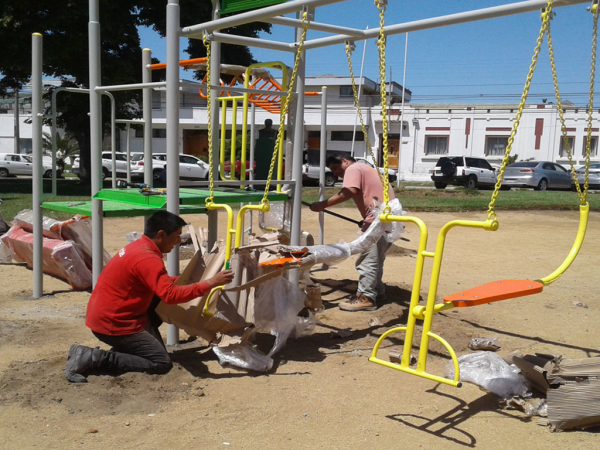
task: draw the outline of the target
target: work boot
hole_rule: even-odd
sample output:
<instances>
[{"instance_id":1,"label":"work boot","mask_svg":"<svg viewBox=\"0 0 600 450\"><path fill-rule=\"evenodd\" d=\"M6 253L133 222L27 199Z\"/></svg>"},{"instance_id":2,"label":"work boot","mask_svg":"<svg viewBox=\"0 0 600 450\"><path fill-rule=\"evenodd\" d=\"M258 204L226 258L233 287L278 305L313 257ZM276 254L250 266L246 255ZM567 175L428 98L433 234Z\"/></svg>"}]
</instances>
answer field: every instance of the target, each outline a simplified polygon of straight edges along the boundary
<instances>
[{"instance_id":1,"label":"work boot","mask_svg":"<svg viewBox=\"0 0 600 450\"><path fill-rule=\"evenodd\" d=\"M64 374L68 381L74 383L84 383L88 381L84 375L93 365L93 359L92 357L94 349L81 345L74 344L70 346L68 354L68 360Z\"/></svg>"},{"instance_id":2,"label":"work boot","mask_svg":"<svg viewBox=\"0 0 600 450\"><path fill-rule=\"evenodd\" d=\"M352 298L350 301L339 303L339 309L345 311L353 312L358 311L373 311L377 309L376 303L372 300L364 295L361 294L360 296Z\"/></svg>"}]
</instances>

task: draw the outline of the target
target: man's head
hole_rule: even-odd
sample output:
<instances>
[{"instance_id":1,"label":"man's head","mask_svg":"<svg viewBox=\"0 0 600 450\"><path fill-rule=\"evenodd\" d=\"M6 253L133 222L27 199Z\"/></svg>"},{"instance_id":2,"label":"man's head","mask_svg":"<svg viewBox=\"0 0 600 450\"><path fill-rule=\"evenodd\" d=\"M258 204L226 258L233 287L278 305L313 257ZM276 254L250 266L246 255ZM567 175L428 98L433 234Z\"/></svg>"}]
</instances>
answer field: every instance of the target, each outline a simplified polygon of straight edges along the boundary
<instances>
[{"instance_id":1,"label":"man's head","mask_svg":"<svg viewBox=\"0 0 600 450\"><path fill-rule=\"evenodd\" d=\"M339 154L334 154L336 155L329 156L326 161L326 165L336 177L343 178L346 168L357 161L352 157L347 155Z\"/></svg>"},{"instance_id":2,"label":"man's head","mask_svg":"<svg viewBox=\"0 0 600 450\"><path fill-rule=\"evenodd\" d=\"M151 239L157 246L162 253L169 253L176 245L180 244L180 238L182 231L182 227L187 224L181 217L167 211L159 211L154 213L145 220L144 235Z\"/></svg>"},{"instance_id":3,"label":"man's head","mask_svg":"<svg viewBox=\"0 0 600 450\"><path fill-rule=\"evenodd\" d=\"M266 119L264 123L266 127L267 128L271 128L273 123L274 122L270 119Z\"/></svg>"}]
</instances>

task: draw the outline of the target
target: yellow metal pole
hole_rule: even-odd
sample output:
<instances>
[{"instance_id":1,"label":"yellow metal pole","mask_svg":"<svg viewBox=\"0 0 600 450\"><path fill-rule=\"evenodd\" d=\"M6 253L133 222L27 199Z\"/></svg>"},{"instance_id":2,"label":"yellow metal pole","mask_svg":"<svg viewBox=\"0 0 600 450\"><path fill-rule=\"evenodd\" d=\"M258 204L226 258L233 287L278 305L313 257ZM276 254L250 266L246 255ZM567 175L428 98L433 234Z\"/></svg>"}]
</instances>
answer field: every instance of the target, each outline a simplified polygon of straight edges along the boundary
<instances>
[{"instance_id":1,"label":"yellow metal pole","mask_svg":"<svg viewBox=\"0 0 600 450\"><path fill-rule=\"evenodd\" d=\"M222 109L221 130L220 155L220 167L219 172L221 180L227 180L224 173L225 155L226 126L227 99L224 98L220 100L222 104L221 111Z\"/></svg>"},{"instance_id":2,"label":"yellow metal pole","mask_svg":"<svg viewBox=\"0 0 600 450\"><path fill-rule=\"evenodd\" d=\"M232 100L232 122L231 135L230 158L230 180L236 180L235 171L236 150L237 130L237 98L233 97Z\"/></svg>"}]
</instances>

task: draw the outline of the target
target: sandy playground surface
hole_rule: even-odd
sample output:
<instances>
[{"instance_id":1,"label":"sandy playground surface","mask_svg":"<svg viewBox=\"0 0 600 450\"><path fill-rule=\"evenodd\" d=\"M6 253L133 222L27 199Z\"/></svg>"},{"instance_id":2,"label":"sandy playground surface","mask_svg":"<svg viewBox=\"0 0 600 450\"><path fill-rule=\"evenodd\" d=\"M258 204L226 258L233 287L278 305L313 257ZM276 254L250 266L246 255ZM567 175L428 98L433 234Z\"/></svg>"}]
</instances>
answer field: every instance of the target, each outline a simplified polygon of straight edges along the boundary
<instances>
[{"instance_id":1,"label":"sandy playground surface","mask_svg":"<svg viewBox=\"0 0 600 450\"><path fill-rule=\"evenodd\" d=\"M403 448L564 449L599 448L597 430L553 433L522 412L500 410L496 397L468 384L459 390L367 362L376 339L391 326L405 323L413 276L418 235L416 227L409 225L409 241L392 248L386 261L384 281L388 284L388 302L374 312L344 313L335 306L356 290L356 274L352 259L326 271L314 270L311 277L322 284L326 310L318 315L322 323L312 336L292 341L275 357L275 366L269 374L252 374L220 366L214 353L199 340L173 348L174 369L166 375L127 374L119 377L91 376L87 384L71 385L62 376L70 343L94 346L98 343L83 323L88 292L72 292L67 284L45 276L43 300L31 300L32 273L21 266L0 266L0 446L4 449L46 448L51 449L191 449L378 449ZM599 355L600 300L597 294L597 267L600 250L600 214L592 213L584 248L568 272L542 294L471 308L457 309L434 316L433 331L446 339L460 355L471 351L466 347L472 337L499 337L502 356L518 349L526 353L543 352L578 358ZM443 296L499 278L541 278L554 270L568 253L577 229L578 212L500 212L500 231L453 229L448 237L439 291ZM126 232L142 230L142 218L105 220L105 245L112 255L126 243ZM429 251L442 224L456 217L483 220L485 212L460 214L418 213L430 229ZM326 242L349 241L356 235L355 225L327 216ZM429 371L442 375L448 360L443 347L433 342L428 364ZM317 235L317 215L304 210L303 227ZM379 356L387 360L387 351L401 348L401 338L385 342ZM262 335L257 341L259 348L269 349L273 338ZM351 329L350 337L333 338L332 330ZM195 225L206 226L206 216L187 216ZM339 212L358 218L354 208L344 208ZM572 303L583 302L587 309Z\"/></svg>"}]
</instances>

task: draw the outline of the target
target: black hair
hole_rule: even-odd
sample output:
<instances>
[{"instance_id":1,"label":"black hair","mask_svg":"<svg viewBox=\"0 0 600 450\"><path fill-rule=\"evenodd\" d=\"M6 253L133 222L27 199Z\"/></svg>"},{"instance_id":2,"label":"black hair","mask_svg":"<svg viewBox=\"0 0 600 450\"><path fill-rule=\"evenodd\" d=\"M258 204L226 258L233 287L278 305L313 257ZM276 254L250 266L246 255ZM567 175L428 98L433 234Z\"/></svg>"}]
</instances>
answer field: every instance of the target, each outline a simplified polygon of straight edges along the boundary
<instances>
[{"instance_id":1,"label":"black hair","mask_svg":"<svg viewBox=\"0 0 600 450\"><path fill-rule=\"evenodd\" d=\"M331 165L340 165L342 164L342 160L345 159L349 161L356 162L356 161L352 156L345 154L339 154L339 153L328 157L326 160L326 166L328 167Z\"/></svg>"},{"instance_id":2,"label":"black hair","mask_svg":"<svg viewBox=\"0 0 600 450\"><path fill-rule=\"evenodd\" d=\"M162 230L168 235L177 231L187 224L180 216L167 211L157 211L151 215L145 220L144 235L152 239Z\"/></svg>"},{"instance_id":3,"label":"black hair","mask_svg":"<svg viewBox=\"0 0 600 450\"><path fill-rule=\"evenodd\" d=\"M266 127L267 126L268 127L272 126L273 122L271 119L266 119L264 123Z\"/></svg>"}]
</instances>

